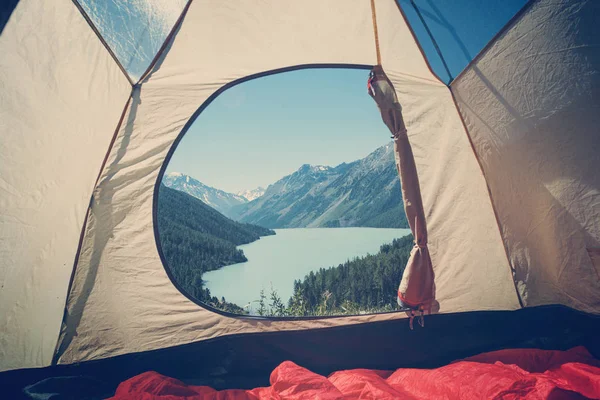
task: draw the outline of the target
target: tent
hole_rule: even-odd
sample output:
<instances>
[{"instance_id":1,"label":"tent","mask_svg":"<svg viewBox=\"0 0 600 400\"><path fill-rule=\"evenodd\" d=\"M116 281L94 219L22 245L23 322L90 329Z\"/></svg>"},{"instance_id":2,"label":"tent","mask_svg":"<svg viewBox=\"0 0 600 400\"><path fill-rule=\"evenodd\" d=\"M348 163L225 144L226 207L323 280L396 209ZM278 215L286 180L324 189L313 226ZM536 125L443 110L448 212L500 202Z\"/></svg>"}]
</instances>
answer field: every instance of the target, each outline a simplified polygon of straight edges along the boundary
<instances>
[{"instance_id":1,"label":"tent","mask_svg":"<svg viewBox=\"0 0 600 400\"><path fill-rule=\"evenodd\" d=\"M258 379L286 358L323 371L339 368L435 365L485 350L528 345L555 348L581 344L596 352L600 307L600 64L599 3L593 0L538 0L519 5L508 15L483 21L490 40L476 56L457 39L464 24L444 18L459 16L468 21L477 1L462 1L463 9L430 1L374 0L375 13L369 0L246 1L232 2L214 0L118 2L20 0L2 5L0 47L0 203L0 368L4 382L30 382L43 376L89 371L123 379L149 369L217 378L223 387L252 375ZM381 63L392 83L402 107L421 187L439 309L424 328L410 332L403 312L320 318L269 319L231 316L198 304L171 280L155 232L157 189L172 153L194 119L224 90L249 79L301 68L370 68L377 63L372 17L376 13ZM139 6L171 12L164 19L144 18L130 11ZM468 54L468 65L452 62L450 53Z\"/></svg>"}]
</instances>

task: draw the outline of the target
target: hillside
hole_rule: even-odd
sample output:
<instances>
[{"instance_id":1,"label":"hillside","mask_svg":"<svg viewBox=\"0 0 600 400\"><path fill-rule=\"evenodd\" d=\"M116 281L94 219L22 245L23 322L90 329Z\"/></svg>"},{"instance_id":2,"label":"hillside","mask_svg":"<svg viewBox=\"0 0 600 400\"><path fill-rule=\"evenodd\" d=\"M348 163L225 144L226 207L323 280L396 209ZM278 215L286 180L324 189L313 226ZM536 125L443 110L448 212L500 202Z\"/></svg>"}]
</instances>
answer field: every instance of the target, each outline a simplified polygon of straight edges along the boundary
<instances>
[{"instance_id":1,"label":"hillside","mask_svg":"<svg viewBox=\"0 0 600 400\"><path fill-rule=\"evenodd\" d=\"M244 198L249 201L255 200L256 199L264 194L265 190L264 188L260 187L257 188L252 190L245 190L237 192L236 195L240 196Z\"/></svg>"},{"instance_id":2,"label":"hillside","mask_svg":"<svg viewBox=\"0 0 600 400\"><path fill-rule=\"evenodd\" d=\"M379 253L357 258L338 265L327 268L322 268L316 272L311 272L302 279L294 281L294 292L286 304L272 288L270 293L259 292L260 303L258 314L268 316L307 316L348 315L392 311L397 310L397 289L414 243L412 234L395 240L390 244L381 245Z\"/></svg>"},{"instance_id":3,"label":"hillside","mask_svg":"<svg viewBox=\"0 0 600 400\"><path fill-rule=\"evenodd\" d=\"M226 192L206 185L196 179L184 174L177 172L172 172L164 175L162 182L165 186L188 194L200 200L207 205L215 209L225 216L230 217L229 211L235 206L249 202L245 196ZM259 192L248 191L247 195L256 196Z\"/></svg>"},{"instance_id":4,"label":"hillside","mask_svg":"<svg viewBox=\"0 0 600 400\"><path fill-rule=\"evenodd\" d=\"M367 227L408 228L403 208L400 184L394 160L393 146L391 143L377 149L366 157L351 163L346 163L333 167L304 165L295 172L268 186L264 194L256 200L235 206L229 211L233 219L272 228L325 227Z\"/></svg>"},{"instance_id":5,"label":"hillside","mask_svg":"<svg viewBox=\"0 0 600 400\"><path fill-rule=\"evenodd\" d=\"M298 302L301 298L308 314L315 315L336 310L344 314L342 308L353 308L357 311L395 309L397 302L397 288L399 284L411 251L414 246L412 234L395 240L390 244L382 245L379 253L348 261L335 267L324 268L315 273L310 273L301 281L294 281L294 294L289 301L291 306Z\"/></svg>"},{"instance_id":6,"label":"hillside","mask_svg":"<svg viewBox=\"0 0 600 400\"><path fill-rule=\"evenodd\" d=\"M243 251L236 248L236 246L253 242L263 236L276 234L271 230L249 224L238 223L229 219L197 199L185 193L161 185L159 193L158 210L158 227L162 250L173 275L178 283L185 287L188 292L198 299L204 301L211 296L208 290L203 289L202 280L202 273L220 268L224 266L247 261Z\"/></svg>"}]
</instances>

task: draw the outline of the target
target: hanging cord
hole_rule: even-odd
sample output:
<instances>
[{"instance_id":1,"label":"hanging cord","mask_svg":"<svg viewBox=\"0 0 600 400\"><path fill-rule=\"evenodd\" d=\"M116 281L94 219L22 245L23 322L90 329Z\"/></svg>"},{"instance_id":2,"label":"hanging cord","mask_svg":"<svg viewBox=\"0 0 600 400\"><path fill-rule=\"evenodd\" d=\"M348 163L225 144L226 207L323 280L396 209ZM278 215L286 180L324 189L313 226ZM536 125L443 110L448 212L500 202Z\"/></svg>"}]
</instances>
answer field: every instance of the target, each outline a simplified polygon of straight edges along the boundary
<instances>
[{"instance_id":1,"label":"hanging cord","mask_svg":"<svg viewBox=\"0 0 600 400\"><path fill-rule=\"evenodd\" d=\"M375 4L375 0L371 0L371 5L372 17L374 33L375 44L377 60L377 65L381 65L381 58L379 42L378 29L377 24L376 13Z\"/></svg>"}]
</instances>

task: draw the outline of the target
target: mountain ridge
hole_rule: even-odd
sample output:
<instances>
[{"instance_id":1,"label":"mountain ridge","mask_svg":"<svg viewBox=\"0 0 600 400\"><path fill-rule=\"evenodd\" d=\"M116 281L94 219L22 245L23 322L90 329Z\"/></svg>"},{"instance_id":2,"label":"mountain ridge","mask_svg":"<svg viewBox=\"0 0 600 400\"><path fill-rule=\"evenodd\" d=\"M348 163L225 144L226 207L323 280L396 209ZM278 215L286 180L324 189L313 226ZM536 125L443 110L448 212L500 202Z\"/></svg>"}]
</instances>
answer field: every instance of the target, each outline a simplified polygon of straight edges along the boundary
<instances>
[{"instance_id":1,"label":"mountain ridge","mask_svg":"<svg viewBox=\"0 0 600 400\"><path fill-rule=\"evenodd\" d=\"M171 172L163 175L162 183L168 187L188 194L200 200L205 204L215 209L224 215L230 218L229 211L235 206L249 202L245 197L218 189L204 184L198 180L188 175L178 172Z\"/></svg>"},{"instance_id":2,"label":"mountain ridge","mask_svg":"<svg viewBox=\"0 0 600 400\"><path fill-rule=\"evenodd\" d=\"M393 143L387 143L363 158L349 163L343 163L334 167L304 164L299 169L268 186L263 195L255 200L236 206L230 212L233 219L270 228L330 227L353 227L358 226L371 227L408 228L404 212L399 180L394 160Z\"/></svg>"},{"instance_id":3,"label":"mountain ridge","mask_svg":"<svg viewBox=\"0 0 600 400\"><path fill-rule=\"evenodd\" d=\"M187 292L197 299L214 306L225 307L231 312L244 313L243 309L233 304L214 298L203 284L202 276L204 272L215 270L224 266L247 261L244 252L236 246L257 241L263 236L274 235L273 231L262 227L236 222L226 217L200 200L184 192L161 185L159 189L158 218L157 223L162 251L168 266L176 281L184 287Z\"/></svg>"},{"instance_id":4,"label":"mountain ridge","mask_svg":"<svg viewBox=\"0 0 600 400\"><path fill-rule=\"evenodd\" d=\"M378 148L362 159L333 166L304 164L292 173L263 188L241 191L236 194L226 192L206 185L196 179L181 173L168 173L163 179L164 185L194 196L229 218L242 222L272 228L360 227L407 228L408 224L404 212L399 180L394 159L393 145L391 142Z\"/></svg>"},{"instance_id":5,"label":"mountain ridge","mask_svg":"<svg viewBox=\"0 0 600 400\"><path fill-rule=\"evenodd\" d=\"M252 189L242 190L237 192L236 195L240 196L244 198L249 201L255 200L256 198L260 197L264 194L265 190L264 188L259 186L258 188Z\"/></svg>"}]
</instances>

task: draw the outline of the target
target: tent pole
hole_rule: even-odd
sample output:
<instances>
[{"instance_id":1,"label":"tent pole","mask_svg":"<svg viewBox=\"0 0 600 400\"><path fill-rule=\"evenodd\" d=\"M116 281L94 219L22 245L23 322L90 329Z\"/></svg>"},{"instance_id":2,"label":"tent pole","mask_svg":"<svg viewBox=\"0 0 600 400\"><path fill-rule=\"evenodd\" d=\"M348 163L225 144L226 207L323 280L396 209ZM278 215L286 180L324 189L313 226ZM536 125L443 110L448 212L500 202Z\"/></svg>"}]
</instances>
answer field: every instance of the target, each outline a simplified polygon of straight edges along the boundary
<instances>
[{"instance_id":1,"label":"tent pole","mask_svg":"<svg viewBox=\"0 0 600 400\"><path fill-rule=\"evenodd\" d=\"M446 62L438 45L438 44L423 17L419 9L413 0L411 0L411 3L428 34L445 69L447 73L449 78L449 82L452 82L454 78L453 77Z\"/></svg>"},{"instance_id":2,"label":"tent pole","mask_svg":"<svg viewBox=\"0 0 600 400\"><path fill-rule=\"evenodd\" d=\"M130 76L126 70L103 37L96 27L92 20L80 4L78 0L72 0L72 1L92 30L113 59L128 81L133 88L134 83Z\"/></svg>"},{"instance_id":3,"label":"tent pole","mask_svg":"<svg viewBox=\"0 0 600 400\"><path fill-rule=\"evenodd\" d=\"M377 65L381 65L381 55L379 43L378 29L377 24L376 13L375 4L375 0L371 0L371 8L373 25L374 35L375 45L377 60Z\"/></svg>"}]
</instances>

